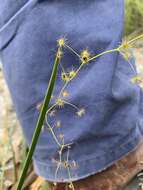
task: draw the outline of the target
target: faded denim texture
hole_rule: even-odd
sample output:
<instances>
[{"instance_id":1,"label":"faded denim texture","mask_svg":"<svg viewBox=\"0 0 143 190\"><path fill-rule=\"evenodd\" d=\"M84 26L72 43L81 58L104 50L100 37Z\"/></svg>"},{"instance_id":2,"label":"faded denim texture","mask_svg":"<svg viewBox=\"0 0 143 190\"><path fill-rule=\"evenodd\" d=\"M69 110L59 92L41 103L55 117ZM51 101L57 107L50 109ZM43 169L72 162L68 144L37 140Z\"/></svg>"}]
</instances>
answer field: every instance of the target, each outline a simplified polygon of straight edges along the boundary
<instances>
[{"instance_id":1,"label":"faded denim texture","mask_svg":"<svg viewBox=\"0 0 143 190\"><path fill-rule=\"evenodd\" d=\"M15 106L16 112L24 132L28 144L30 144L33 133L39 113L36 107L38 103L42 102L48 83L52 69L55 55L57 47L56 42L60 37L65 36L71 46L79 52L86 48L93 54L117 47L121 43L124 18L124 4L123 0L59 0L28 0L19 0L17 5L14 0L7 0L0 2L0 47L4 73ZM72 169L72 180L74 181L96 173L106 168L135 148L141 139L143 131L143 118L142 91L136 84L132 84L130 80L135 74L128 63L117 53L112 53L101 57L84 67L76 78L68 85L66 90L70 93L69 101L81 108L85 108L86 114L80 118L75 116L75 109L66 104L63 109L57 107L56 117L49 117L50 124L54 124L57 120L61 120L62 127L54 130L56 134L64 133L65 139L65 143L73 143L70 148L69 159L70 164L74 159L78 167ZM61 168L58 172L57 178L55 180L55 171L57 166L53 159L58 159L58 147L49 131L45 127L41 134L34 157L34 164L35 170L38 174L51 181L65 182L69 180L67 169ZM79 60L70 52L65 49L62 61L64 68L77 68L79 65ZM54 95L57 95L64 82L60 79L61 68L59 67L57 82L54 91ZM63 156L66 157L67 151L66 149Z\"/></svg>"}]
</instances>

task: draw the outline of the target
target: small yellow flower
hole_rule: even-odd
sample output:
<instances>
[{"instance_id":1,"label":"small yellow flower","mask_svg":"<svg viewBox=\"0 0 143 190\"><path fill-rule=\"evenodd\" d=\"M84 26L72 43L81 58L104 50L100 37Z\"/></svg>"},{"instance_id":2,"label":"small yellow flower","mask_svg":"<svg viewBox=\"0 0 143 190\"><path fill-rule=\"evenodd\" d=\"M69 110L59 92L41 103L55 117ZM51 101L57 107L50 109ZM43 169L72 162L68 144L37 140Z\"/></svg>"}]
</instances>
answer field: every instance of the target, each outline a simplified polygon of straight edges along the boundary
<instances>
[{"instance_id":1,"label":"small yellow flower","mask_svg":"<svg viewBox=\"0 0 143 190\"><path fill-rule=\"evenodd\" d=\"M63 107L64 105L64 101L62 99L58 98L56 101L56 103L59 107Z\"/></svg>"},{"instance_id":2,"label":"small yellow flower","mask_svg":"<svg viewBox=\"0 0 143 190\"><path fill-rule=\"evenodd\" d=\"M130 45L127 39L126 39L122 41L121 48L126 49L128 49L132 47L131 43Z\"/></svg>"},{"instance_id":3,"label":"small yellow flower","mask_svg":"<svg viewBox=\"0 0 143 190\"><path fill-rule=\"evenodd\" d=\"M63 165L66 169L69 165L67 161L64 161L63 164Z\"/></svg>"},{"instance_id":4,"label":"small yellow flower","mask_svg":"<svg viewBox=\"0 0 143 190\"><path fill-rule=\"evenodd\" d=\"M51 99L55 98L54 97L54 95L51 95Z\"/></svg>"},{"instance_id":5,"label":"small yellow flower","mask_svg":"<svg viewBox=\"0 0 143 190\"><path fill-rule=\"evenodd\" d=\"M81 117L85 114L85 110L86 109L82 108L81 109L80 108L78 112L76 112L79 117Z\"/></svg>"},{"instance_id":6,"label":"small yellow flower","mask_svg":"<svg viewBox=\"0 0 143 190\"><path fill-rule=\"evenodd\" d=\"M90 52L89 54L88 50L84 50L80 53L82 54L80 55L82 63L86 64L86 62L87 64L90 58Z\"/></svg>"},{"instance_id":7,"label":"small yellow flower","mask_svg":"<svg viewBox=\"0 0 143 190\"><path fill-rule=\"evenodd\" d=\"M61 127L61 121L59 119L56 123L56 127L59 128Z\"/></svg>"},{"instance_id":8,"label":"small yellow flower","mask_svg":"<svg viewBox=\"0 0 143 190\"><path fill-rule=\"evenodd\" d=\"M65 38L61 37L63 38L58 39L58 40L57 43L58 41L58 46L61 47L65 46Z\"/></svg>"},{"instance_id":9,"label":"small yellow flower","mask_svg":"<svg viewBox=\"0 0 143 190\"><path fill-rule=\"evenodd\" d=\"M122 43L120 47L119 48L120 53L121 53L126 60L129 60L130 59L132 55L131 54L130 48L132 48L132 45L125 39Z\"/></svg>"},{"instance_id":10,"label":"small yellow flower","mask_svg":"<svg viewBox=\"0 0 143 190\"><path fill-rule=\"evenodd\" d=\"M129 45L127 41L126 41L122 43L122 48L127 49L131 48L130 47L130 43Z\"/></svg>"},{"instance_id":11,"label":"small yellow flower","mask_svg":"<svg viewBox=\"0 0 143 190\"><path fill-rule=\"evenodd\" d=\"M76 76L76 72L73 70L72 69L69 73L69 77L72 78L74 78Z\"/></svg>"},{"instance_id":12,"label":"small yellow flower","mask_svg":"<svg viewBox=\"0 0 143 190\"><path fill-rule=\"evenodd\" d=\"M41 111L43 104L44 103L39 103L36 105L36 109L39 111Z\"/></svg>"},{"instance_id":13,"label":"small yellow flower","mask_svg":"<svg viewBox=\"0 0 143 190\"><path fill-rule=\"evenodd\" d=\"M132 83L137 83L138 84L142 82L142 78L141 77L137 75L138 76L133 77L131 80Z\"/></svg>"},{"instance_id":14,"label":"small yellow flower","mask_svg":"<svg viewBox=\"0 0 143 190\"><path fill-rule=\"evenodd\" d=\"M64 90L62 93L63 98L64 97L68 97L70 95L68 91Z\"/></svg>"},{"instance_id":15,"label":"small yellow flower","mask_svg":"<svg viewBox=\"0 0 143 190\"><path fill-rule=\"evenodd\" d=\"M62 80L67 82L67 81L71 80L70 79L67 73L63 72L62 72L61 76Z\"/></svg>"},{"instance_id":16,"label":"small yellow flower","mask_svg":"<svg viewBox=\"0 0 143 190\"><path fill-rule=\"evenodd\" d=\"M59 136L59 137L62 141L64 138L64 134L61 133Z\"/></svg>"}]
</instances>

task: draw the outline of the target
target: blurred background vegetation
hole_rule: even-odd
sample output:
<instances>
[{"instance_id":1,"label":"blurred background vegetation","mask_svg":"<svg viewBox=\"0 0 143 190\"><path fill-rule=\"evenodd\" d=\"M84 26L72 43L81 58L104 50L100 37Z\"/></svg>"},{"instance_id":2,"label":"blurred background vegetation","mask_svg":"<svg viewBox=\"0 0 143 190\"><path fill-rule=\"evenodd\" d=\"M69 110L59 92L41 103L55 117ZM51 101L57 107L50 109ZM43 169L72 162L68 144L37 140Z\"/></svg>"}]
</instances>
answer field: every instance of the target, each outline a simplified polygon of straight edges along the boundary
<instances>
[{"instance_id":1,"label":"blurred background vegetation","mask_svg":"<svg viewBox=\"0 0 143 190\"><path fill-rule=\"evenodd\" d=\"M125 0L126 7L125 16L126 16L125 23L125 35L128 36L129 34L136 33L142 33L143 31L143 0Z\"/></svg>"}]
</instances>

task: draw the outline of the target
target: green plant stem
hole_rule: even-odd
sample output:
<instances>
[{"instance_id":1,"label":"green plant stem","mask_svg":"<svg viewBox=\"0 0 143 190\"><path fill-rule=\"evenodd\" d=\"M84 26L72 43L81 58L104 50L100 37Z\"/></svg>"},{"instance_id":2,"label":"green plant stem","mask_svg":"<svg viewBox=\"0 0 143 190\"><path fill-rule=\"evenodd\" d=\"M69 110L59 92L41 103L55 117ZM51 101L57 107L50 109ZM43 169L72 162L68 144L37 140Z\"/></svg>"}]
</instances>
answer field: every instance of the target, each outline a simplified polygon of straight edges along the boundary
<instances>
[{"instance_id":1,"label":"green plant stem","mask_svg":"<svg viewBox=\"0 0 143 190\"><path fill-rule=\"evenodd\" d=\"M39 117L37 122L35 131L34 132L32 140L27 157L19 180L18 183L16 190L22 190L22 189L27 172L30 164L32 160L32 157L36 147L39 137L45 118L45 117L47 110L51 97L54 87L55 81L56 81L58 66L60 59L59 53L61 50L61 48L58 48L58 52L57 52L53 68L52 72L48 86L48 88L45 96L43 106L42 104L42 109L41 109Z\"/></svg>"},{"instance_id":2,"label":"green plant stem","mask_svg":"<svg viewBox=\"0 0 143 190\"><path fill-rule=\"evenodd\" d=\"M62 146L59 142L56 135L55 134L52 128L48 122L47 120L47 124L49 128L49 130L50 130L53 137L58 146L61 147Z\"/></svg>"},{"instance_id":3,"label":"green plant stem","mask_svg":"<svg viewBox=\"0 0 143 190\"><path fill-rule=\"evenodd\" d=\"M71 179L71 175L70 166L68 166L67 169L68 175L69 177L72 190L75 190L73 183Z\"/></svg>"},{"instance_id":4,"label":"green plant stem","mask_svg":"<svg viewBox=\"0 0 143 190\"><path fill-rule=\"evenodd\" d=\"M128 44L134 43L136 41L143 38L143 34L142 34L138 36L129 41L128 40Z\"/></svg>"},{"instance_id":5,"label":"green plant stem","mask_svg":"<svg viewBox=\"0 0 143 190\"><path fill-rule=\"evenodd\" d=\"M75 105L65 100L63 100L64 103L70 105L70 106L76 108L74 109L79 110L79 108Z\"/></svg>"},{"instance_id":6,"label":"green plant stem","mask_svg":"<svg viewBox=\"0 0 143 190\"><path fill-rule=\"evenodd\" d=\"M65 43L65 47L67 47L70 51L71 49L71 53L72 51L76 56L80 58L80 55L71 47L66 44Z\"/></svg>"},{"instance_id":7,"label":"green plant stem","mask_svg":"<svg viewBox=\"0 0 143 190\"><path fill-rule=\"evenodd\" d=\"M119 51L119 48L114 48L116 49L108 50L106 51L96 55L88 60L89 61L91 61L103 55L110 53Z\"/></svg>"}]
</instances>

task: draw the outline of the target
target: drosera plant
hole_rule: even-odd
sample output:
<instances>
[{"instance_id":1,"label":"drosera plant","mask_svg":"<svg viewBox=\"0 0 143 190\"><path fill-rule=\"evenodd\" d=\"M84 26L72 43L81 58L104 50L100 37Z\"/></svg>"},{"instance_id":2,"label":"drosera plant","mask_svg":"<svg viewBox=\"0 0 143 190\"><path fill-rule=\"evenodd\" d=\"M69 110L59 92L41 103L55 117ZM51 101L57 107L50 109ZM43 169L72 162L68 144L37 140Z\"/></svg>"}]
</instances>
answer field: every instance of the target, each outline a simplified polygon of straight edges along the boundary
<instances>
[{"instance_id":1,"label":"drosera plant","mask_svg":"<svg viewBox=\"0 0 143 190\"><path fill-rule=\"evenodd\" d=\"M32 160L33 153L34 153L39 136L45 122L46 122L46 126L52 135L54 140L57 145L58 149L59 161L55 160L56 164L55 179L57 176L58 172L61 167L64 167L67 171L69 179L68 188L72 190L76 190L72 181L72 174L71 170L73 167L77 167L75 159L71 162L73 163L69 162L70 152L71 145L75 142L69 142L67 145L65 142L64 134L57 135L55 132L55 126L52 126L48 120L48 115L55 116L56 112L56 107L63 109L66 104L75 108L77 116L81 117L87 113L84 107L80 108L70 102L66 100L66 97L71 96L70 95L66 88L71 81L77 77L78 73L92 61L97 59L97 58L106 54L113 53L120 53L127 61L127 62L131 67L133 69L129 61L130 55L129 51L134 45L136 41L143 38L143 34L129 40L123 40L121 44L113 49L102 52L96 55L92 56L87 49L86 49L79 53L72 48L72 47L68 45L66 38L61 38L57 41L58 47L52 72L50 79L45 97L43 103L37 106L40 112L36 127L33 136L31 144L20 178L17 186L17 190L21 190L23 186L27 171ZM66 48L79 58L80 62L79 67L75 70L73 69L66 72L64 68L61 63L61 59L63 55L63 49ZM55 97L52 95L55 84L56 83L57 73L59 65L61 66L62 70L61 74L61 78L64 83L57 97ZM63 149L67 149L66 159L63 158ZM62 123L58 120L56 124L56 127L60 128ZM135 77L139 77L135 72L135 76L130 80L136 82ZM50 99L54 99L54 103L49 107Z\"/></svg>"}]
</instances>

